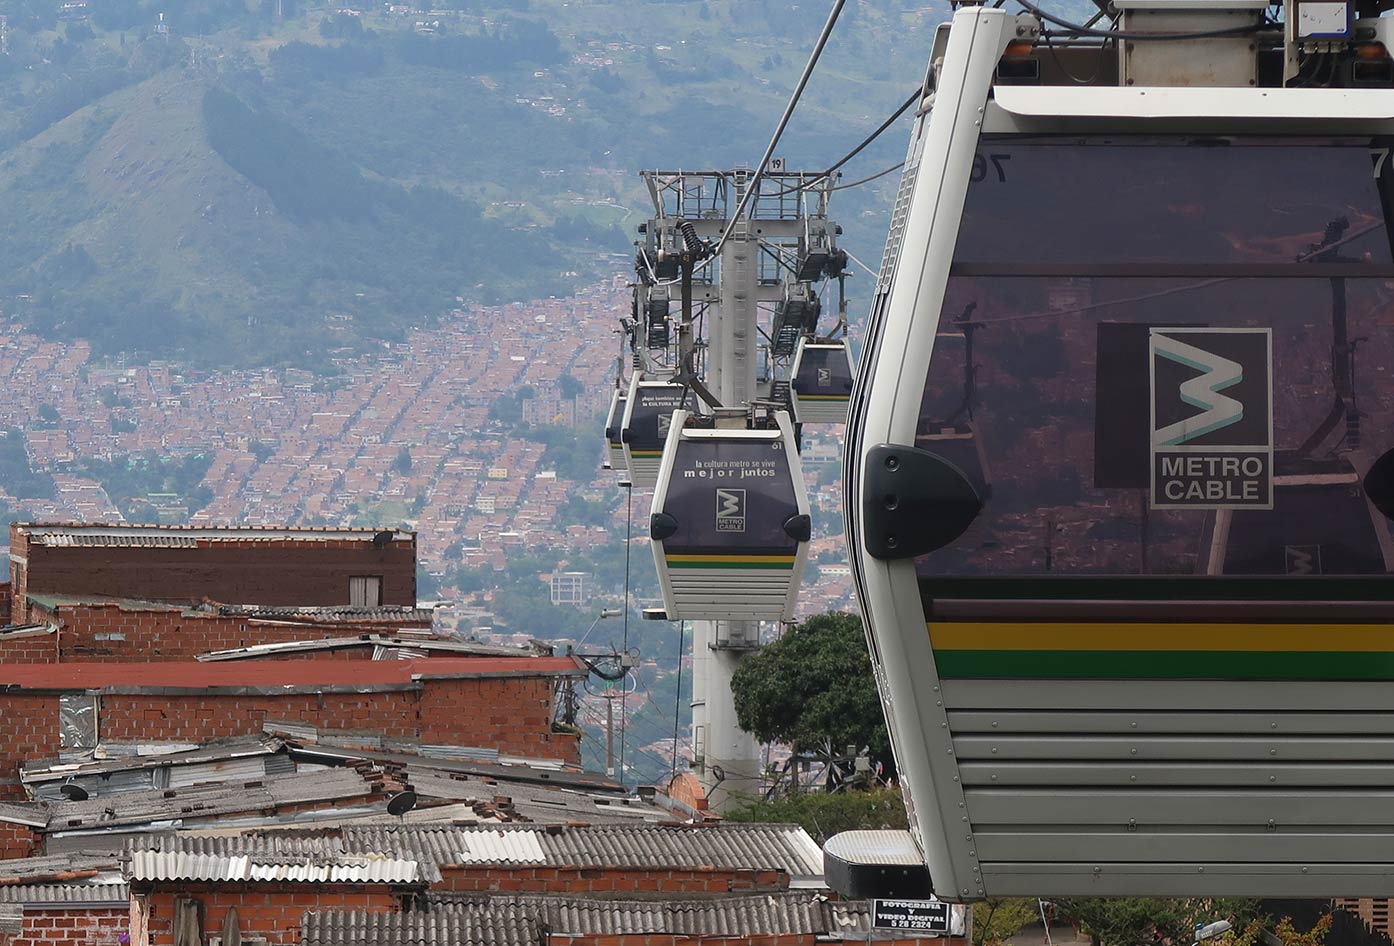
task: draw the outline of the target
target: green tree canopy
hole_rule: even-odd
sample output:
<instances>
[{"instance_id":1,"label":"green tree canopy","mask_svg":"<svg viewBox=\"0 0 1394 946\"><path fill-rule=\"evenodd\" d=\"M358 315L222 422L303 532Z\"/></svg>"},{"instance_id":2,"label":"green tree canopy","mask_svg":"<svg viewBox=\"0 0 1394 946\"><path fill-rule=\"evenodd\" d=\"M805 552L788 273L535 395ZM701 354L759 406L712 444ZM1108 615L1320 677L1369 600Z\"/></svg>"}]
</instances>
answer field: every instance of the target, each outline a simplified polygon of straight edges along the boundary
<instances>
[{"instance_id":1,"label":"green tree canopy","mask_svg":"<svg viewBox=\"0 0 1394 946\"><path fill-rule=\"evenodd\" d=\"M868 791L816 792L788 795L768 800L759 800L729 812L725 816L728 821L762 823L792 823L801 825L820 845L832 836L843 831L869 829L905 829L907 825L906 811L899 789L878 787Z\"/></svg>"},{"instance_id":2,"label":"green tree canopy","mask_svg":"<svg viewBox=\"0 0 1394 946\"><path fill-rule=\"evenodd\" d=\"M799 751L842 750L847 746L868 747L873 758L892 770L894 763L860 618L846 613L827 613L792 627L781 639L741 662L731 681L739 725L762 741L785 742Z\"/></svg>"},{"instance_id":3,"label":"green tree canopy","mask_svg":"<svg viewBox=\"0 0 1394 946\"><path fill-rule=\"evenodd\" d=\"M1196 925L1226 919L1235 925L1236 935L1258 920L1259 905L1256 901L1234 898L1202 898L1180 899L1150 898L1069 898L1055 900L1057 916L1073 919L1090 938L1093 946L1141 946L1163 942L1178 944L1191 943ZM1224 946L1229 941L1216 939L1217 946ZM1242 937L1233 946L1242 946Z\"/></svg>"}]
</instances>

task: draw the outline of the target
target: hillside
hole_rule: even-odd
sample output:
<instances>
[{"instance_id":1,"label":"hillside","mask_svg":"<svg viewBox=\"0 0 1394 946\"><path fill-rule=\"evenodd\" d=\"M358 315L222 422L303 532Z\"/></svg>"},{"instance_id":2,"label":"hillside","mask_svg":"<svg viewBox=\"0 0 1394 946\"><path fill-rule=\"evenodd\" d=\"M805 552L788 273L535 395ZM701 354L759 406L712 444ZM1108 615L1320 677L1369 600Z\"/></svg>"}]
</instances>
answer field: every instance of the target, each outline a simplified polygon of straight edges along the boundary
<instances>
[{"instance_id":1,"label":"hillside","mask_svg":"<svg viewBox=\"0 0 1394 946\"><path fill-rule=\"evenodd\" d=\"M543 297L624 269L633 227L648 211L635 171L644 166L727 166L756 159L825 13L805 5L760 0L660 3L543 0L465 4L454 11L392 13L405 7L315 7L282 0L247 6L215 0L101 0L75 12L55 0L28 0L9 15L0 62L0 311L53 338L90 338L98 355L163 356L203 365L318 364L327 350L369 347L439 318L461 299L490 302ZM822 166L839 156L890 111L919 77L937 7L900 13L863 1L850 5L780 152L794 165ZM835 209L854 254L875 262L893 176L839 196ZM897 128L846 170L855 178L894 164L904 149L904 131Z\"/></svg>"}]
</instances>

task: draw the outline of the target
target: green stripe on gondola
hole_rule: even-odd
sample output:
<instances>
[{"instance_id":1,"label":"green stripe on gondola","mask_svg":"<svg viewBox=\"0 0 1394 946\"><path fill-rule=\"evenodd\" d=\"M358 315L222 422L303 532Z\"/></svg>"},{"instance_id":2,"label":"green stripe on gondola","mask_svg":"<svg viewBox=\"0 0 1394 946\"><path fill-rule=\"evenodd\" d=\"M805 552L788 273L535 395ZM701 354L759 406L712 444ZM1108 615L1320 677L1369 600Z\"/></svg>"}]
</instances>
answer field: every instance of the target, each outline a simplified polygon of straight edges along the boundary
<instances>
[{"instance_id":1,"label":"green stripe on gondola","mask_svg":"<svg viewBox=\"0 0 1394 946\"><path fill-rule=\"evenodd\" d=\"M1091 679L1340 680L1349 681L1394 680L1394 652L1312 651L1290 652L1221 651L935 650L935 661L940 678Z\"/></svg>"},{"instance_id":2,"label":"green stripe on gondola","mask_svg":"<svg viewBox=\"0 0 1394 946\"><path fill-rule=\"evenodd\" d=\"M734 569L793 570L795 559L790 556L774 556L706 555L670 555L664 557L668 566L675 569Z\"/></svg>"}]
</instances>

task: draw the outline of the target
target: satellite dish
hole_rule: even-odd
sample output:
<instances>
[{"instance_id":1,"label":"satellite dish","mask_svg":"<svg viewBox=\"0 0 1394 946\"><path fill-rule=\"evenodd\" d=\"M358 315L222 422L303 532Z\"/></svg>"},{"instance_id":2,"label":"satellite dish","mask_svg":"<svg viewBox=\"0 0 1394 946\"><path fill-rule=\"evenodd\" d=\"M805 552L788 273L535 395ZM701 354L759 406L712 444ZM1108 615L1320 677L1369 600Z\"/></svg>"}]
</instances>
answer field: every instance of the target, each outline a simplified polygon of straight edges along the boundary
<instances>
[{"instance_id":1,"label":"satellite dish","mask_svg":"<svg viewBox=\"0 0 1394 946\"><path fill-rule=\"evenodd\" d=\"M388 801L387 808L388 813L394 816L402 816L416 807L419 798L414 791L408 789L397 794Z\"/></svg>"},{"instance_id":2,"label":"satellite dish","mask_svg":"<svg viewBox=\"0 0 1394 946\"><path fill-rule=\"evenodd\" d=\"M80 801L87 800L90 796L87 789L73 781L66 781L60 785L60 792L67 800L74 801Z\"/></svg>"},{"instance_id":3,"label":"satellite dish","mask_svg":"<svg viewBox=\"0 0 1394 946\"><path fill-rule=\"evenodd\" d=\"M394 530L384 530L376 533L372 540L373 545L378 548L385 548L390 544L395 536Z\"/></svg>"}]
</instances>

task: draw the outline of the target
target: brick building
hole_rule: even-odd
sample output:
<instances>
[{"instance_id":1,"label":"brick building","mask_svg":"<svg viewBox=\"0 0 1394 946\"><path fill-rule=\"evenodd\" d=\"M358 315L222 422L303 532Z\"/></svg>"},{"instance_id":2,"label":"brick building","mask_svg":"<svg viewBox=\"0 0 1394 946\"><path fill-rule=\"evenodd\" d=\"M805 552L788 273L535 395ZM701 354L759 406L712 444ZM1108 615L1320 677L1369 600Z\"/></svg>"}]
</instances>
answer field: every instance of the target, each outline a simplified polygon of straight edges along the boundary
<instances>
[{"instance_id":1,"label":"brick building","mask_svg":"<svg viewBox=\"0 0 1394 946\"><path fill-rule=\"evenodd\" d=\"M362 529L218 528L47 523L13 523L10 530L11 621L28 623L28 595L106 596L154 601L198 602L205 599L268 606L415 606L416 535L410 531Z\"/></svg>"},{"instance_id":2,"label":"brick building","mask_svg":"<svg viewBox=\"0 0 1394 946\"><path fill-rule=\"evenodd\" d=\"M363 637L394 635L402 631L429 632L434 615L428 610L402 606L367 608L267 608L212 604L186 605L109 597L30 593L26 595L29 624L0 629L0 661L63 663L95 661L157 661L198 659L211 652L276 644L342 639L351 634Z\"/></svg>"},{"instance_id":3,"label":"brick building","mask_svg":"<svg viewBox=\"0 0 1394 946\"><path fill-rule=\"evenodd\" d=\"M97 743L195 743L261 733L268 720L291 720L328 729L373 734L423 743L486 746L520 756L579 763L579 735L552 731L558 687L563 679L586 676L586 666L572 657L446 658L381 661L257 661L133 663L0 664L0 799L23 797L18 774L21 763L94 749Z\"/></svg>"},{"instance_id":4,"label":"brick building","mask_svg":"<svg viewBox=\"0 0 1394 946\"><path fill-rule=\"evenodd\" d=\"M203 931L220 931L232 909L243 940L253 936L272 946L454 946L477 943L517 944L566 943L576 946L737 946L813 946L814 942L923 942L918 936L871 931L865 902L836 902L822 885L820 847L798 826L747 824L698 827L675 825L370 826L326 832L261 832L232 837L186 835L131 843L126 870L132 893L133 942L147 931L154 946L172 946L171 926L177 910L196 915ZM493 887L459 893L451 883L461 869L492 875ZM963 946L962 939L947 939L944 946Z\"/></svg>"}]
</instances>

